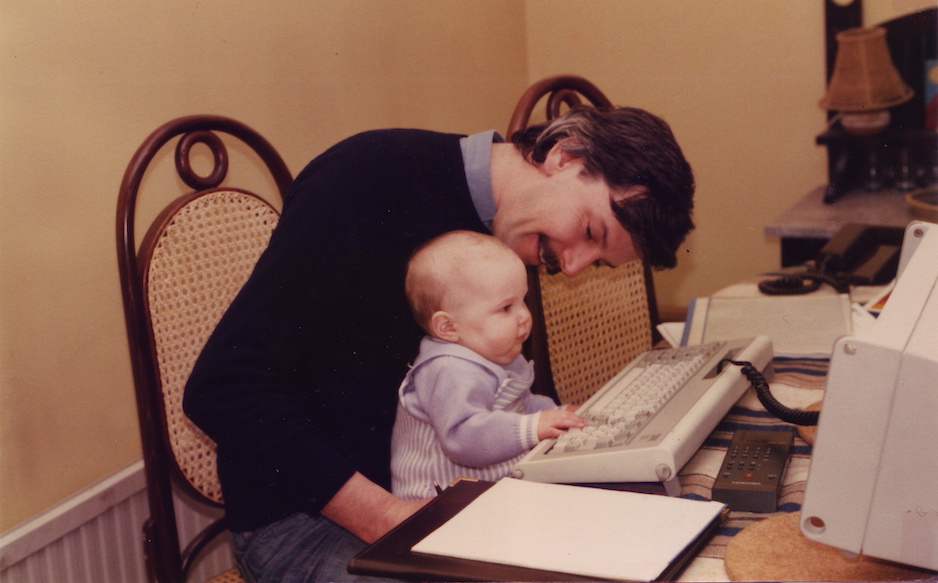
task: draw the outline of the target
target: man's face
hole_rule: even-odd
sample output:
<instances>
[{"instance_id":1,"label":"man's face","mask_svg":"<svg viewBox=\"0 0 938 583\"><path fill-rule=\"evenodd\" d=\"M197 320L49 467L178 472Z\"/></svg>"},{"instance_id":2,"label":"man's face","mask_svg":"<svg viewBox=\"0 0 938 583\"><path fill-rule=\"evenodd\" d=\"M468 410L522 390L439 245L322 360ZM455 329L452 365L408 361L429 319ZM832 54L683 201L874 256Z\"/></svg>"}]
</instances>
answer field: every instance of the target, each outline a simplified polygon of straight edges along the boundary
<instances>
[{"instance_id":1,"label":"man's face","mask_svg":"<svg viewBox=\"0 0 938 583\"><path fill-rule=\"evenodd\" d=\"M621 200L639 193L639 188L625 192L612 190L602 178L586 176L581 160L573 158L552 169L547 163L544 179L500 203L493 225L494 234L512 248L527 265L543 265L551 272L562 272L569 276L575 275L591 264L617 266L640 257L629 234L621 225L613 213L611 206L612 197Z\"/></svg>"}]
</instances>

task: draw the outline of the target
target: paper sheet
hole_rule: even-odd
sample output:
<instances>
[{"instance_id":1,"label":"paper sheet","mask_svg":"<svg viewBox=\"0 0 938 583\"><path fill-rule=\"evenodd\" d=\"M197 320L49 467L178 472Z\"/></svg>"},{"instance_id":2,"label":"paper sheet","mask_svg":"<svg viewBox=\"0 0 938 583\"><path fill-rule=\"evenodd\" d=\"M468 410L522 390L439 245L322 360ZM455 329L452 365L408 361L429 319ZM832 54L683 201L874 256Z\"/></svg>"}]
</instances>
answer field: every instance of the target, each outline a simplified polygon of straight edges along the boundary
<instances>
[{"instance_id":1,"label":"paper sheet","mask_svg":"<svg viewBox=\"0 0 938 583\"><path fill-rule=\"evenodd\" d=\"M414 546L413 551L587 576L623 580L651 581L658 577L681 552L699 536L724 508L724 504L655 495L525 481L505 478L481 495L452 519Z\"/></svg>"},{"instance_id":2,"label":"paper sheet","mask_svg":"<svg viewBox=\"0 0 938 583\"><path fill-rule=\"evenodd\" d=\"M662 336L663 339L668 343L670 347L677 347L681 345L685 323L683 322L666 322L657 325L657 329Z\"/></svg>"}]
</instances>

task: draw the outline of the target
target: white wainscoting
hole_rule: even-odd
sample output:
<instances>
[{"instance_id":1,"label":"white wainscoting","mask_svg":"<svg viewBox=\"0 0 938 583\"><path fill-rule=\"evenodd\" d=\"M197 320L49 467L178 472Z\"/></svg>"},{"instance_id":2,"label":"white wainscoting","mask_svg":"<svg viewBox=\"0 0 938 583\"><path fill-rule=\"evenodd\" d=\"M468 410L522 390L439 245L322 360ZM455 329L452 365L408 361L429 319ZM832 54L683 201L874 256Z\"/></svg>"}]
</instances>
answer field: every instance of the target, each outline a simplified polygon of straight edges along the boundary
<instances>
[{"instance_id":1,"label":"white wainscoting","mask_svg":"<svg viewBox=\"0 0 938 583\"><path fill-rule=\"evenodd\" d=\"M142 547L142 526L148 514L142 461L138 461L36 517L0 536L0 581L6 583L147 583ZM191 580L201 582L234 565L228 538L224 536L218 538L193 568ZM180 497L176 497L176 510L181 539L187 541L213 520L218 514L217 509L198 506Z\"/></svg>"}]
</instances>

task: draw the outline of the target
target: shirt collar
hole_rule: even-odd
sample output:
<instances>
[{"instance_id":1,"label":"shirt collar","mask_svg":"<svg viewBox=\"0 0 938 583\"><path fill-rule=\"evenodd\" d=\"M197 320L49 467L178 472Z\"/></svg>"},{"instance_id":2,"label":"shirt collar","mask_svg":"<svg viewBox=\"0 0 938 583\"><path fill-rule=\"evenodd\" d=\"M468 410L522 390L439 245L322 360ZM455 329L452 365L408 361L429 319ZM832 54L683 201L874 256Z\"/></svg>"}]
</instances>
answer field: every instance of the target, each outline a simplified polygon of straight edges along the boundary
<instances>
[{"instance_id":1,"label":"shirt collar","mask_svg":"<svg viewBox=\"0 0 938 583\"><path fill-rule=\"evenodd\" d=\"M504 142L504 138L494 130L489 130L461 138L460 143L468 185L473 203L480 218L487 228L491 231L496 209L491 178L491 150L493 142Z\"/></svg>"}]
</instances>

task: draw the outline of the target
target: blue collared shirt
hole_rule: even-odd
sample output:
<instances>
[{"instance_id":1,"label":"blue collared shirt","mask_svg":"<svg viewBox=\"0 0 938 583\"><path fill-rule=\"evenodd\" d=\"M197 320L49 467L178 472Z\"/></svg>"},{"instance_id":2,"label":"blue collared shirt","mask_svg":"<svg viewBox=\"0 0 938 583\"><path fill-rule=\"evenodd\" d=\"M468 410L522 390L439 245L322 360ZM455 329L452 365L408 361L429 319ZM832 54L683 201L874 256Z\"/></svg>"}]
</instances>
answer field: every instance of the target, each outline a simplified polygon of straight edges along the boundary
<instances>
[{"instance_id":1,"label":"blue collared shirt","mask_svg":"<svg viewBox=\"0 0 938 583\"><path fill-rule=\"evenodd\" d=\"M480 218L490 232L496 211L491 178L491 148L493 142L504 142L504 138L494 130L489 130L461 138L460 143L469 190L475 207Z\"/></svg>"}]
</instances>

